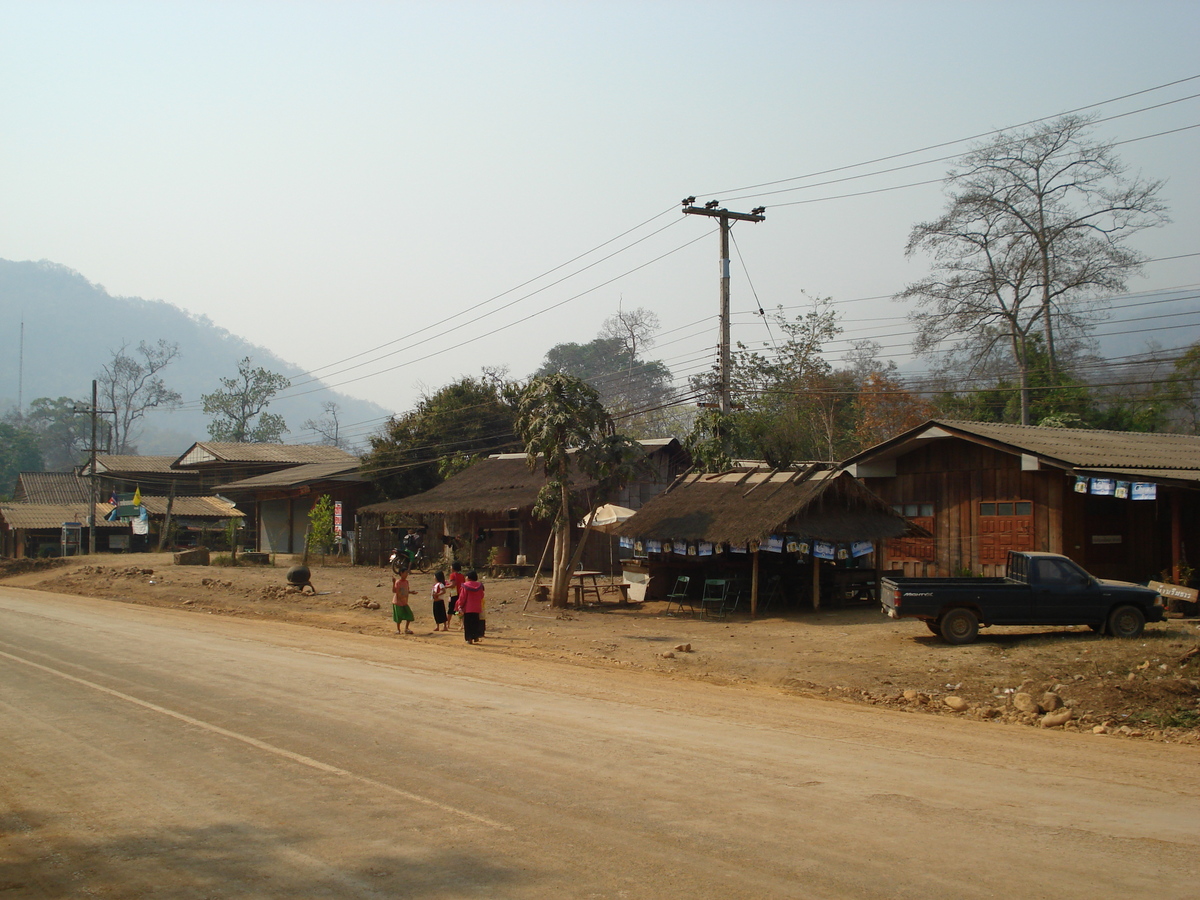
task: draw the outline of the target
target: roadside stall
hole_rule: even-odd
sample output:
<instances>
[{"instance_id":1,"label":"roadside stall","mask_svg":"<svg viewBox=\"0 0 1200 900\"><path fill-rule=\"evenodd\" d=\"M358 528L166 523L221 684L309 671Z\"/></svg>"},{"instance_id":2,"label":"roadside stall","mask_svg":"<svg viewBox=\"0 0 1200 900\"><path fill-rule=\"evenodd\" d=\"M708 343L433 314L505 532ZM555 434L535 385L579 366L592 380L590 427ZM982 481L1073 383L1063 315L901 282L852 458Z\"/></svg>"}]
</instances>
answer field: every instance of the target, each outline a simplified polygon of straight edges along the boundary
<instances>
[{"instance_id":1,"label":"roadside stall","mask_svg":"<svg viewBox=\"0 0 1200 900\"><path fill-rule=\"evenodd\" d=\"M687 473L614 530L647 571L646 599L666 599L701 616L723 616L745 607L753 617L785 602L807 598L815 610L825 597L876 596L878 580L877 551L883 540L911 533L912 526L848 472L820 462L786 470L744 465L719 474Z\"/></svg>"}]
</instances>

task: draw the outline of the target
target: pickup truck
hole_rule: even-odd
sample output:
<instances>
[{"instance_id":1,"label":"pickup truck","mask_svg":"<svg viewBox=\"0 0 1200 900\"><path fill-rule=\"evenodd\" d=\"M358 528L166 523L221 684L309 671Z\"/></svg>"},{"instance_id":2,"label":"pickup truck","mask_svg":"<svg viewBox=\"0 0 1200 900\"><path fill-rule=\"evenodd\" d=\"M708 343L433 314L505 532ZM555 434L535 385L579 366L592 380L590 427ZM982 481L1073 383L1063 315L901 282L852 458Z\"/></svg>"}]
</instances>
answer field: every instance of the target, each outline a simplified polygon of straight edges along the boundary
<instances>
[{"instance_id":1,"label":"pickup truck","mask_svg":"<svg viewBox=\"0 0 1200 900\"><path fill-rule=\"evenodd\" d=\"M1009 551L1006 578L884 578L881 582L882 611L891 618L915 618L923 620L929 629L950 644L965 644L976 640L979 628L994 625L1088 625L1095 631L1125 638L1139 637L1146 621L1157 622L1164 618L1163 602L1155 590L1138 585L1095 578L1067 557L1051 553Z\"/></svg>"}]
</instances>

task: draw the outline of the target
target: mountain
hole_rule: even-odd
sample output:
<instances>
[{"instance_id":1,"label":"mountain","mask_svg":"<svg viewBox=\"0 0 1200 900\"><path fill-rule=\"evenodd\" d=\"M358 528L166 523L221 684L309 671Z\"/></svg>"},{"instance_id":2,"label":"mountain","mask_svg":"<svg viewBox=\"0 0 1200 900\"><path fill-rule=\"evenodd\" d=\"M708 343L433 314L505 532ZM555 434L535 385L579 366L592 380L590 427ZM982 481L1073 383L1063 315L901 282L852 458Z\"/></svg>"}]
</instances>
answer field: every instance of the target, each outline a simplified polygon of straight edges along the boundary
<instances>
[{"instance_id":1,"label":"mountain","mask_svg":"<svg viewBox=\"0 0 1200 900\"><path fill-rule=\"evenodd\" d=\"M19 396L26 407L34 398L66 396L90 402L91 381L123 344L132 352L142 340L153 346L160 338L179 345L181 355L160 373L167 386L183 395L185 407L174 411L151 410L146 416L137 444L140 453L168 455L185 451L194 441L207 439L208 417L200 409L200 395L219 389L219 378L236 376L238 360L250 356L254 364L295 379L304 369L215 325L207 317L194 315L164 301L112 296L76 271L51 262L0 261L0 413L14 408ZM284 440L314 444L319 438L301 428L305 419L321 420L325 402L337 402L341 426L355 424L353 434L359 441L390 413L376 404L331 391L321 391L273 400L270 410L283 416L290 429Z\"/></svg>"}]
</instances>

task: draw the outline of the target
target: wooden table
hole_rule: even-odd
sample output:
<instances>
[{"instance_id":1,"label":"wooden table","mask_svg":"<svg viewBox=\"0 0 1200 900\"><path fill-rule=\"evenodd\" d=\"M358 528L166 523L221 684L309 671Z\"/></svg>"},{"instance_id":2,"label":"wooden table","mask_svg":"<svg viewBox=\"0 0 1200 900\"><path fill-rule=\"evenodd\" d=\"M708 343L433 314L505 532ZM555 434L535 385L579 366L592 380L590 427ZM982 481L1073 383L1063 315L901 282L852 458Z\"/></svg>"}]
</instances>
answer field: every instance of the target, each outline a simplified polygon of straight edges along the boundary
<instances>
[{"instance_id":1,"label":"wooden table","mask_svg":"<svg viewBox=\"0 0 1200 900\"><path fill-rule=\"evenodd\" d=\"M582 607L585 594L590 592L595 595L597 603L601 602L600 590L597 578L603 573L591 570L579 570L572 573L572 586L576 607ZM587 581L590 577L591 583Z\"/></svg>"}]
</instances>

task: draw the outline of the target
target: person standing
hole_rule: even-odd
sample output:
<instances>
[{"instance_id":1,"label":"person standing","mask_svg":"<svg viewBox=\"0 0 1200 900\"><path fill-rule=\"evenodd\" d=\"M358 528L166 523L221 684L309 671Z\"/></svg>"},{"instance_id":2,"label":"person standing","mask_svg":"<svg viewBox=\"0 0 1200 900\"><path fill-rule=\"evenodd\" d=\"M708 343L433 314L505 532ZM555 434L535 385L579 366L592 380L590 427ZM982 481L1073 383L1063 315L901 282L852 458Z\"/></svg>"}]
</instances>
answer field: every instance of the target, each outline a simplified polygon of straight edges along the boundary
<instances>
[{"instance_id":1,"label":"person standing","mask_svg":"<svg viewBox=\"0 0 1200 900\"><path fill-rule=\"evenodd\" d=\"M473 570L468 572L459 596L458 607L463 617L464 638L468 643L475 644L483 637L484 587L478 579L477 572Z\"/></svg>"},{"instance_id":2,"label":"person standing","mask_svg":"<svg viewBox=\"0 0 1200 900\"><path fill-rule=\"evenodd\" d=\"M448 611L450 615L454 615L457 610L459 598L461 593L462 587L466 579L461 570L462 568L461 563L454 561L448 584L451 594L449 607Z\"/></svg>"},{"instance_id":3,"label":"person standing","mask_svg":"<svg viewBox=\"0 0 1200 900\"><path fill-rule=\"evenodd\" d=\"M407 570L393 578L392 607L392 613L398 634L411 634L410 624L415 618L409 603L410 591ZM403 630L400 629L403 622Z\"/></svg>"},{"instance_id":4,"label":"person standing","mask_svg":"<svg viewBox=\"0 0 1200 900\"><path fill-rule=\"evenodd\" d=\"M432 611L435 622L435 631L448 631L448 618L445 598L447 591L444 574L441 570L435 573L435 582L431 591L433 607Z\"/></svg>"}]
</instances>

